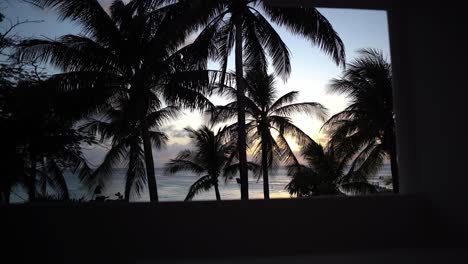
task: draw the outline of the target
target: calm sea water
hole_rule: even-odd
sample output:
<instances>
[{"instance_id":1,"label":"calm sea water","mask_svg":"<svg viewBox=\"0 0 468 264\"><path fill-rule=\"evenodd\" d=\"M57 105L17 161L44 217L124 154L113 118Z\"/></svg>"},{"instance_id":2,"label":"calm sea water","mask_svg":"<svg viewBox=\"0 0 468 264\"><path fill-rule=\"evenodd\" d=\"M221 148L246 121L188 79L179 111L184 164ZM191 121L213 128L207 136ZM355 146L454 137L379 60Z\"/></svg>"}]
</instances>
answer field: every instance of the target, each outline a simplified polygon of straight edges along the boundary
<instances>
[{"instance_id":1,"label":"calm sea water","mask_svg":"<svg viewBox=\"0 0 468 264\"><path fill-rule=\"evenodd\" d=\"M159 197L160 201L183 201L188 193L189 187L199 178L189 173L179 173L172 175L165 175L162 169L156 169L156 173ZM286 169L282 168L270 173L270 194L271 198L286 198L290 197L289 193L284 189L291 179L287 174ZM126 169L114 169L112 176L103 190L102 195L109 196L109 199L116 199L115 193L124 193L125 179ZM235 177L226 181L220 177L220 190L221 198L225 200L233 200L240 199L240 186L236 181ZM67 185L69 189L71 197L78 199L82 197L89 199L93 196L86 187L81 184L78 178L69 173L66 177ZM263 183L261 179L259 180L253 176L249 176L249 197L252 199L263 199ZM368 181L381 186L387 186L389 177L391 174L390 166L385 165L376 176ZM22 202L27 196L26 191L19 187L15 187L11 196L12 202ZM214 188L210 191L199 193L193 200L215 200ZM139 202L149 201L149 194L146 189L138 196L133 194L130 201Z\"/></svg>"}]
</instances>

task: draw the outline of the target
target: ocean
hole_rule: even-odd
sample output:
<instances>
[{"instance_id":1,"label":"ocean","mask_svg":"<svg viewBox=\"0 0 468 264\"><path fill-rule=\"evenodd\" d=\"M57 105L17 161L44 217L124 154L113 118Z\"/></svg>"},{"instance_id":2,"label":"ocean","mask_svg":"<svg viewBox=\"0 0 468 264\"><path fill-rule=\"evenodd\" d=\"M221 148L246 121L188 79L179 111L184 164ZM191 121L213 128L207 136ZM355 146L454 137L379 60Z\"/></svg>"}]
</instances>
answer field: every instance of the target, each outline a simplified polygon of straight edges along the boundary
<instances>
[{"instance_id":1,"label":"ocean","mask_svg":"<svg viewBox=\"0 0 468 264\"><path fill-rule=\"evenodd\" d=\"M156 174L158 189L159 201L183 201L188 193L189 187L199 178L190 173L185 172L169 175L165 174L163 169L156 169ZM274 171L270 172L270 198L289 198L290 196L285 187L292 179L288 176L285 168L281 168ZM111 199L117 199L116 193L124 194L125 179L126 169L114 169L112 177L110 177L101 195L107 196ZM79 180L75 175L69 173L65 175L71 198L78 199L83 198L86 200L92 199L92 194ZM223 177L220 177L219 187L222 200L236 200L240 199L240 184L237 183L235 177L226 181ZM263 181L250 174L249 179L249 199L263 199ZM377 175L368 181L383 187L387 187L391 178L391 171L389 165L384 165ZM27 191L20 187L15 187L11 196L11 202L24 202L27 198ZM208 191L199 193L193 200L215 200L215 195L214 188ZM131 198L131 202L144 202L149 201L149 194L146 188L139 196L133 194Z\"/></svg>"}]
</instances>

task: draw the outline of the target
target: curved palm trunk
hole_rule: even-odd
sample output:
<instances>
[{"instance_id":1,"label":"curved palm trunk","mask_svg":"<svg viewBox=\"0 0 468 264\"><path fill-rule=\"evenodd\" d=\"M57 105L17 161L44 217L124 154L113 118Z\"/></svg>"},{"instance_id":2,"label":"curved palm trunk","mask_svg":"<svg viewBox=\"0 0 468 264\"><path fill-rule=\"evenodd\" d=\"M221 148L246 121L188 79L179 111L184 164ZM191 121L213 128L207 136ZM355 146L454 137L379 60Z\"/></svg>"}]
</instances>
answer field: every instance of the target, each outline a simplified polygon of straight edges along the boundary
<instances>
[{"instance_id":1,"label":"curved palm trunk","mask_svg":"<svg viewBox=\"0 0 468 264\"><path fill-rule=\"evenodd\" d=\"M236 33L235 42L235 55L236 77L237 96L238 108L238 121L237 132L238 136L237 140L239 152L239 170L241 185L241 200L249 200L248 185L247 155L246 152L246 138L245 115L245 89L243 79L243 61L242 46L243 42L242 29L242 20L240 15L238 15L235 20Z\"/></svg>"},{"instance_id":2,"label":"curved palm trunk","mask_svg":"<svg viewBox=\"0 0 468 264\"><path fill-rule=\"evenodd\" d=\"M219 189L218 180L216 177L214 180L213 178L213 183L215 190L216 199L217 201L221 201L221 199Z\"/></svg>"},{"instance_id":3,"label":"curved palm trunk","mask_svg":"<svg viewBox=\"0 0 468 264\"><path fill-rule=\"evenodd\" d=\"M268 127L265 127L265 123L262 127L262 137L261 141L262 155L262 161L263 183L264 199L270 199L269 189L269 185L268 164L268 148L267 135L265 129L268 129Z\"/></svg>"},{"instance_id":4,"label":"curved palm trunk","mask_svg":"<svg viewBox=\"0 0 468 264\"><path fill-rule=\"evenodd\" d=\"M395 193L399 193L399 182L398 165L396 147L396 140L395 135L396 134L392 133L391 148L390 146L391 152L390 150L391 168L392 178L393 192Z\"/></svg>"},{"instance_id":5,"label":"curved palm trunk","mask_svg":"<svg viewBox=\"0 0 468 264\"><path fill-rule=\"evenodd\" d=\"M157 185L156 181L154 163L153 159L151 141L147 130L143 128L142 134L144 150L145 162L145 164L147 176L148 187L150 196L150 201L153 202L158 202L158 198Z\"/></svg>"},{"instance_id":6,"label":"curved palm trunk","mask_svg":"<svg viewBox=\"0 0 468 264\"><path fill-rule=\"evenodd\" d=\"M133 144L130 147L129 167L128 168L126 180L124 195L124 200L129 203L131 190L132 186L132 182L129 180L135 177L134 176L135 171L133 167L137 158L134 152L135 152Z\"/></svg>"},{"instance_id":7,"label":"curved palm trunk","mask_svg":"<svg viewBox=\"0 0 468 264\"><path fill-rule=\"evenodd\" d=\"M130 202L130 188L131 190L130 186L129 188L128 179L127 182L125 186L124 201L129 202Z\"/></svg>"},{"instance_id":8,"label":"curved palm trunk","mask_svg":"<svg viewBox=\"0 0 468 264\"><path fill-rule=\"evenodd\" d=\"M29 196L29 201L35 201L36 199L36 193L35 189L36 185L36 170L37 162L36 157L33 150L30 150L30 160L31 164L29 182L29 188L28 192Z\"/></svg>"}]
</instances>

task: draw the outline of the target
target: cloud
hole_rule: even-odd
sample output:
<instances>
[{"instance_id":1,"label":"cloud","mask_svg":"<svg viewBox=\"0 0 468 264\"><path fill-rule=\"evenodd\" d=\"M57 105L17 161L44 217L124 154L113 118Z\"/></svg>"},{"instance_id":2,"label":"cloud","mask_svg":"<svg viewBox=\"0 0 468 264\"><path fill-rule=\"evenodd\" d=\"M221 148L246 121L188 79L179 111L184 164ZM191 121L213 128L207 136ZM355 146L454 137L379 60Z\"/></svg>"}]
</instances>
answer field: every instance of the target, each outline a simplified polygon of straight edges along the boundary
<instances>
[{"instance_id":1,"label":"cloud","mask_svg":"<svg viewBox=\"0 0 468 264\"><path fill-rule=\"evenodd\" d=\"M179 129L175 127L177 126L172 125L168 125L170 126L166 126L164 129L160 130L165 133L171 138L187 138L187 132L183 129Z\"/></svg>"}]
</instances>

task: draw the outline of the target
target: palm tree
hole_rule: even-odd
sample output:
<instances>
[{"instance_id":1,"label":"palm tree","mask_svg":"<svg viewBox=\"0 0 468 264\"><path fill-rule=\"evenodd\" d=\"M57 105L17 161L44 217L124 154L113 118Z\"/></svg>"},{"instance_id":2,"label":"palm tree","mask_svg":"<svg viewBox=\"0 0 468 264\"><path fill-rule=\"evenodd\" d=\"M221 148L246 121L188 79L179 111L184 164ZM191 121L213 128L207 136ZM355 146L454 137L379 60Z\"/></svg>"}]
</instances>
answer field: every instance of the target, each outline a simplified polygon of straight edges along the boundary
<instances>
[{"instance_id":1,"label":"palm tree","mask_svg":"<svg viewBox=\"0 0 468 264\"><path fill-rule=\"evenodd\" d=\"M54 188L63 200L70 199L64 175L64 169L71 169L76 173L79 169L82 176L88 174L90 170L81 152L80 143L92 143L88 135L81 133L73 128L73 121L60 115L54 107L54 100L50 94L47 86L42 81L21 81L15 87L13 95L16 110L11 113L14 122L9 130L15 133L16 143L16 152L24 159L21 163L23 167L22 174L27 176L29 196L30 201L34 201L37 196L37 187L41 185L41 194L46 195L48 185ZM37 176L41 176L38 181Z\"/></svg>"},{"instance_id":2,"label":"palm tree","mask_svg":"<svg viewBox=\"0 0 468 264\"><path fill-rule=\"evenodd\" d=\"M150 131L151 124L145 122L154 100L161 100L180 106L186 106L192 108L203 108L210 104L201 92L205 92L211 80L210 72L206 70L208 57L213 51L209 45L213 32L205 29L191 45L186 45L185 41L189 35L208 19L210 14L205 15L191 11L199 1L141 0L132 0L126 4L119 0L112 1L109 13L95 0L74 1L64 0L32 0L28 1L43 8L50 7L58 11L63 19L69 19L79 23L83 29L83 35L66 35L56 40L44 39L36 39L25 41L20 46L18 54L21 59L39 58L38 62L51 64L64 72L52 76L48 82L50 86L55 86L62 99L61 112L71 114L77 118L89 116L100 111L103 105L107 105L120 96L129 97L134 107L135 121L140 123L139 127L142 140L147 180L151 201L158 200Z\"/></svg>"},{"instance_id":3,"label":"palm tree","mask_svg":"<svg viewBox=\"0 0 468 264\"><path fill-rule=\"evenodd\" d=\"M293 103L297 98L299 94L297 91L290 92L278 98L275 86L275 79L273 75L269 75L265 72L256 67L247 71L245 79L246 88L245 106L245 110L247 118L246 129L250 144L256 145L254 152L254 159L256 163L261 163L263 178L264 199L269 199L269 180L268 173L269 169L275 168L281 162L297 164L296 158L285 137L288 134L292 135L301 142L309 140L309 137L299 128L293 124L290 117L292 114L305 113L319 118L324 120L326 116L326 110L321 104L313 102ZM216 123L228 121L236 116L239 105L238 101L234 101L224 106L219 106L212 114L212 121ZM231 88L224 88L234 97L237 91ZM237 129L240 123L235 123L230 127ZM273 133L274 130L277 134L276 139Z\"/></svg>"},{"instance_id":4,"label":"palm tree","mask_svg":"<svg viewBox=\"0 0 468 264\"><path fill-rule=\"evenodd\" d=\"M124 195L124 200L129 201L133 189L139 196L147 183L147 179L145 176L143 138L141 131L142 122L137 118L135 118L135 113L132 109L132 103L127 96L126 100L122 100L118 105L109 106L105 114L98 119L94 118L81 127L81 130L86 131L95 135L100 138L100 143L106 143L111 142L111 147L100 166L94 172L82 179L89 185L90 189L94 189L98 186L104 188L107 180L112 174L112 168L116 165L123 163L126 164L127 171ZM165 133L158 131L164 123L176 117L179 112L179 108L174 106L169 106L162 108L160 104L152 104L150 111L146 116L144 123L150 128L148 132L150 136L153 148L159 149L165 144L168 139Z\"/></svg>"},{"instance_id":5,"label":"palm tree","mask_svg":"<svg viewBox=\"0 0 468 264\"><path fill-rule=\"evenodd\" d=\"M275 73L286 81L291 71L289 51L286 45L265 16L269 17L272 22L288 29L293 33L307 39L313 44L317 45L334 59L337 64L344 64L345 54L343 44L340 38L326 18L316 9L311 7L306 7L298 3L294 3L290 6L276 5L267 0L208 0L198 9L212 16L208 27L217 31L216 40L218 51L216 58L222 66L222 73L226 72L228 56L235 46L235 66L237 93L238 142L239 152L241 187L241 199L248 199L248 175L247 168L245 110L246 104L244 100L245 86L243 79L244 72L243 67L244 59L246 64L258 63L265 71L267 67L267 54L271 57ZM224 85L224 74L220 79L220 84Z\"/></svg>"},{"instance_id":6,"label":"palm tree","mask_svg":"<svg viewBox=\"0 0 468 264\"><path fill-rule=\"evenodd\" d=\"M189 128L185 128L192 140L196 150L185 150L180 152L176 158L171 160L166 166L166 171L170 173L176 173L180 171L190 171L199 175L204 175L197 180L194 184L192 184L184 201L189 201L193 199L195 195L202 191L207 191L213 187L215 188L216 200L220 201L221 197L218 185L218 178L222 173L225 177L233 174L238 168L238 164L232 164L233 159L237 156L236 152L237 148L235 142L231 140L226 141L223 129L219 129L216 135L208 126L204 126L197 130ZM249 167L254 167L252 163Z\"/></svg>"},{"instance_id":7,"label":"palm tree","mask_svg":"<svg viewBox=\"0 0 468 264\"><path fill-rule=\"evenodd\" d=\"M341 78L332 80L329 90L332 92L346 95L350 99L350 103L345 110L333 116L324 124L324 128L328 131L331 137L330 145L343 155L353 156L354 160L351 165L351 170L355 170L352 177L363 178L371 172L376 172L382 165L386 157L390 156L393 182L393 191L397 194L399 190L395 136L395 124L392 97L392 79L391 66L380 51L372 49L359 50L361 57L348 65Z\"/></svg>"},{"instance_id":8,"label":"palm tree","mask_svg":"<svg viewBox=\"0 0 468 264\"><path fill-rule=\"evenodd\" d=\"M349 160L340 156L330 147L324 148L313 140L309 138L309 143L301 150L301 154L307 165L298 165L294 164L288 167L288 174L293 178L286 187L290 194L300 197L307 197L321 195L356 194L377 193L376 188L365 180L356 180L350 175L353 171L347 169L347 164Z\"/></svg>"}]
</instances>

